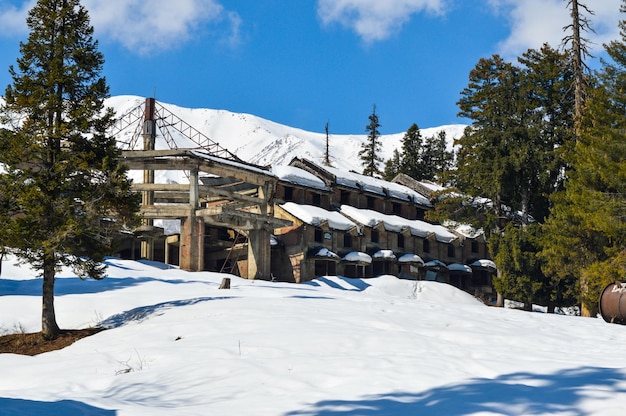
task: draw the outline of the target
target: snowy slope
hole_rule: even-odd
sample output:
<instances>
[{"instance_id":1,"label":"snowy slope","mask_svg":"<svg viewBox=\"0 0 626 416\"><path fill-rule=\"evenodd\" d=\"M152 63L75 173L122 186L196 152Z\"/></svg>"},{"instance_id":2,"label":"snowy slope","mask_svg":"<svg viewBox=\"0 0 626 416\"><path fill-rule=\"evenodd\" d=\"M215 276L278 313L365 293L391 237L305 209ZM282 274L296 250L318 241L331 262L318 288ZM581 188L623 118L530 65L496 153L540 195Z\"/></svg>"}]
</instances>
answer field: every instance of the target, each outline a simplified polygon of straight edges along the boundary
<instances>
[{"instance_id":1,"label":"snowy slope","mask_svg":"<svg viewBox=\"0 0 626 416\"><path fill-rule=\"evenodd\" d=\"M223 110L201 109L191 109L165 103L160 103L167 109L245 161L261 165L286 165L295 157L307 158L319 163L323 160L326 143L326 133L315 133L283 125L248 114L234 113ZM345 170L363 171L357 156L362 144L366 139L366 133L350 135L331 135L329 150L332 162L335 167ZM144 102L144 98L133 96L116 96L107 100L106 105L115 109L119 116ZM381 155L385 160L391 157L394 149L401 149L401 142L404 132L380 136L383 149ZM423 137L431 137L441 130L445 130L451 144L454 139L460 137L465 126L460 124L431 128L425 128L421 130ZM190 147L194 145L181 138L177 140L178 147ZM133 134L128 129L125 134ZM164 146L164 140L159 145ZM364 126L367 121L365 116Z\"/></svg>"},{"instance_id":2,"label":"snowy slope","mask_svg":"<svg viewBox=\"0 0 626 416\"><path fill-rule=\"evenodd\" d=\"M109 259L109 279L82 281L64 269L57 280L56 310L59 323L64 329L100 324L111 328L62 350L31 357L0 353L0 415L38 416L43 415L153 416L168 415L334 416L547 415L621 416L626 408L626 358L621 352L626 342L626 327L608 324L599 319L551 315L484 306L469 295L443 283L406 281L387 276L371 279L324 277L302 284L242 280L233 276L231 290L218 289L223 275L215 273L189 273L162 265ZM0 329L40 330L41 282L31 271L5 259L0 278Z\"/></svg>"}]
</instances>

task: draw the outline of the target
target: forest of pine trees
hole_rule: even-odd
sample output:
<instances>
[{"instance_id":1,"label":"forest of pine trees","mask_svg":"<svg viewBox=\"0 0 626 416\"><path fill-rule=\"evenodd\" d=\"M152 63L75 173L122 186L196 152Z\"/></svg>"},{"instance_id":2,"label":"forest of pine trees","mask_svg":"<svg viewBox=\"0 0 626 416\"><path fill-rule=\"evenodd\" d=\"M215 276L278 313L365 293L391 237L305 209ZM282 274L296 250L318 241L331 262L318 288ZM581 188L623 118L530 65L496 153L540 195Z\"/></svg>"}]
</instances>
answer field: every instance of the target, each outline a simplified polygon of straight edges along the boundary
<instances>
[{"instance_id":1,"label":"forest of pine trees","mask_svg":"<svg viewBox=\"0 0 626 416\"><path fill-rule=\"evenodd\" d=\"M463 221L483 229L488 237L491 254L498 267L498 275L494 282L500 301L505 298L521 301L529 311L533 303L547 305L549 310L579 304L583 315L596 316L600 291L611 281L626 278L626 20L620 22L621 38L605 46L608 57L596 72L589 71L583 60L589 55L584 34L591 29L588 17L594 11L578 1L572 0L567 2L573 22L565 28L564 48L556 49L547 44L538 50L529 50L512 63L497 55L480 59L469 75L469 82L458 101L459 115L471 120L471 124L456 142L455 160L445 152L445 137L423 139L416 123L407 130L401 146L385 164L384 177L389 180L399 173L405 173L419 180L433 180L449 186L449 191L437 198L434 211L427 213L432 221ZM626 1L622 1L621 14L626 16Z\"/></svg>"},{"instance_id":2,"label":"forest of pine trees","mask_svg":"<svg viewBox=\"0 0 626 416\"><path fill-rule=\"evenodd\" d=\"M449 186L449 191L437 198L434 211L427 213L430 220L442 222L450 220L467 222L484 230L499 271L494 283L501 299L508 298L523 302L527 310L535 303L547 305L549 310L579 304L583 315L597 315L599 295L604 286L614 280L626 278L626 203L625 198L626 132L626 22L620 22L621 38L605 46L608 59L602 61L600 70L591 73L584 60L590 56L585 33L592 30L589 17L594 11L577 0L568 0L567 5L572 21L564 30L563 48L556 49L546 43L538 50L529 50L512 63L497 55L480 59L469 75L469 81L458 102L460 116L471 120L471 125L455 143L456 155L446 151L446 133L424 139L416 123L409 127L402 140L402 144L385 163L382 176L389 181L401 172L418 180L430 180ZM367 127L368 139L360 154L366 175L379 176L379 123L375 108ZM620 11L626 15L626 4L623 0Z\"/></svg>"}]
</instances>

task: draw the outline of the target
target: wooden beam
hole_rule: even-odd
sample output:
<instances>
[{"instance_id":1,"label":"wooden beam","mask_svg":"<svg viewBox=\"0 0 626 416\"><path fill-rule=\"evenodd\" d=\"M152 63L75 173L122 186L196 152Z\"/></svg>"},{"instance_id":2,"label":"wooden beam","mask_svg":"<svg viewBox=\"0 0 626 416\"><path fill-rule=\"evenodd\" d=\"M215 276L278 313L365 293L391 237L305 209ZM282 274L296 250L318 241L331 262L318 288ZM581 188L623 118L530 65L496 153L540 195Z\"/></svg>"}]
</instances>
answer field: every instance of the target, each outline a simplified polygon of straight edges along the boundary
<instances>
[{"instance_id":1,"label":"wooden beam","mask_svg":"<svg viewBox=\"0 0 626 416\"><path fill-rule=\"evenodd\" d=\"M120 161L131 170L188 170L196 168L203 172L214 174L221 177L232 177L256 185L264 185L267 181L276 182L277 178L270 172L258 167L230 161L225 159L210 156L204 157L191 150L179 149L171 150L129 151L123 151Z\"/></svg>"},{"instance_id":2,"label":"wooden beam","mask_svg":"<svg viewBox=\"0 0 626 416\"><path fill-rule=\"evenodd\" d=\"M186 206L158 205L152 206L142 206L140 209L140 213L144 218L149 219L176 219L188 217L193 215L194 209L188 205Z\"/></svg>"},{"instance_id":3,"label":"wooden beam","mask_svg":"<svg viewBox=\"0 0 626 416\"><path fill-rule=\"evenodd\" d=\"M175 198L180 198L186 193L188 201L189 184L152 184L136 183L131 186L134 191L152 191L157 193L155 197L168 198L175 196ZM243 202L253 205L260 205L268 202L263 199L250 196L236 192L218 188L208 185L199 185L199 191L201 196L206 195L216 195L225 199Z\"/></svg>"}]
</instances>

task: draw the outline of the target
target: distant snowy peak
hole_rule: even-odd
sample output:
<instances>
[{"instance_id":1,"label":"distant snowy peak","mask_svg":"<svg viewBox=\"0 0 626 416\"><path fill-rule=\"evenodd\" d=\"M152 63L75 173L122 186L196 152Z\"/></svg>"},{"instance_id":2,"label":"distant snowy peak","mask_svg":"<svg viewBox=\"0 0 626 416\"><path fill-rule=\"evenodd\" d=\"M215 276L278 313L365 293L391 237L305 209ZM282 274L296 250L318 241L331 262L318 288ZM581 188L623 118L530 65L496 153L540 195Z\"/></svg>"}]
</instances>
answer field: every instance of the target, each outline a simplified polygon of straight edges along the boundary
<instances>
[{"instance_id":1,"label":"distant snowy peak","mask_svg":"<svg viewBox=\"0 0 626 416\"><path fill-rule=\"evenodd\" d=\"M286 165L295 157L304 158L320 163L324 160L326 145L326 135L283 125L249 114L202 108L191 109L165 103L159 102L165 108L205 135L243 160L260 165ZM352 170L360 172L362 168L358 155L359 150L368 137L364 134L346 135L338 135L330 134L329 139L329 154L332 166L344 170ZM113 108L119 116L143 104L146 99L135 96L116 96L108 99L106 105ZM458 124L431 128L421 129L422 137L430 137L443 130L447 133L448 147L452 148L453 141L462 135L465 125ZM395 149L401 149L401 142L404 132L381 136L382 149L380 154L385 160L391 158ZM190 147L183 137L175 138L178 147ZM162 148L167 144L157 142L157 148ZM133 133L126 131L126 135Z\"/></svg>"}]
</instances>

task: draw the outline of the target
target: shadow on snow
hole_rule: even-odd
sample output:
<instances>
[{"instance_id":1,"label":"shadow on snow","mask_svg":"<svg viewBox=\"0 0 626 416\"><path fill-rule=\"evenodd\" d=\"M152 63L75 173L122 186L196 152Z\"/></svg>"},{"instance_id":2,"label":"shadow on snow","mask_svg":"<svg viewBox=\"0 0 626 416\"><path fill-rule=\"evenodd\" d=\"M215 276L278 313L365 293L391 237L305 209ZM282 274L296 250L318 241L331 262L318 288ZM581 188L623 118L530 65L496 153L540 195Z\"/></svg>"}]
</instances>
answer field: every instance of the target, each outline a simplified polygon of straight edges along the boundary
<instances>
[{"instance_id":1,"label":"shadow on snow","mask_svg":"<svg viewBox=\"0 0 626 416\"><path fill-rule=\"evenodd\" d=\"M152 316L158 316L163 315L166 311L174 308L188 306L210 301L230 299L234 297L201 297L191 299L179 300L164 302L153 305L143 306L132 309L112 316L100 322L98 326L103 328L112 329L120 327L132 322L140 322Z\"/></svg>"},{"instance_id":2,"label":"shadow on snow","mask_svg":"<svg viewBox=\"0 0 626 416\"><path fill-rule=\"evenodd\" d=\"M58 278L55 282L55 296L59 296L81 294L94 294L123 289L140 285L149 282L160 282L168 284L188 284L201 283L217 287L217 283L206 281L178 279L159 279L151 277L123 278L108 277L101 280L87 279L82 279L77 278ZM0 279L0 296L41 296L43 280L40 278L27 280L12 280Z\"/></svg>"},{"instance_id":3,"label":"shadow on snow","mask_svg":"<svg viewBox=\"0 0 626 416\"><path fill-rule=\"evenodd\" d=\"M406 415L433 416L447 415L449 416L482 413L515 415L562 414L581 416L588 414L580 404L585 398L592 397L601 400L597 395L589 394L589 390L599 391L608 396L618 393L625 394L624 373L618 369L589 367L582 368L563 370L553 374L516 373L502 376L492 379L472 379L465 382L436 388L419 393L401 392L369 396L356 400L327 400L312 404L309 409L290 412L284 416L333 416L348 415L371 416L391 415L398 416Z\"/></svg>"},{"instance_id":4,"label":"shadow on snow","mask_svg":"<svg viewBox=\"0 0 626 416\"><path fill-rule=\"evenodd\" d=\"M114 410L107 410L91 406L84 403L72 400L63 400L55 402L48 402L9 398L4 398L0 397L0 414L5 415L35 416L44 415L85 416L83 415L98 416L114 416L118 413Z\"/></svg>"},{"instance_id":5,"label":"shadow on snow","mask_svg":"<svg viewBox=\"0 0 626 416\"><path fill-rule=\"evenodd\" d=\"M361 292L372 286L364 280L359 278L348 278L341 276L335 276L334 279L338 279L342 281L353 288L348 288L341 285L337 282L333 280L326 277L318 277L311 281L303 282L302 285L316 286L319 287L323 283L332 288L347 291L357 291Z\"/></svg>"}]
</instances>

